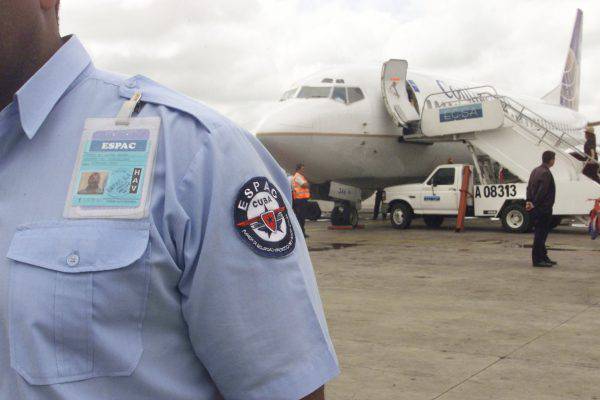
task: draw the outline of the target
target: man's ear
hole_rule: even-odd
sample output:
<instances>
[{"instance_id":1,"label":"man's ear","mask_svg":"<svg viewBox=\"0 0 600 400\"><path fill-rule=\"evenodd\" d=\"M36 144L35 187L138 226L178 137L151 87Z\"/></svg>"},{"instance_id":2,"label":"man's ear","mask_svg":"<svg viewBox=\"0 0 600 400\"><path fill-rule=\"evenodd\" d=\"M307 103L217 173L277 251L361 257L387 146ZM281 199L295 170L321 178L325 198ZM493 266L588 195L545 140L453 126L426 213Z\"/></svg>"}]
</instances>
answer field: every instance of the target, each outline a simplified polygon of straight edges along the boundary
<instances>
[{"instance_id":1,"label":"man's ear","mask_svg":"<svg viewBox=\"0 0 600 400\"><path fill-rule=\"evenodd\" d=\"M60 0L39 0L40 6L45 12L54 8L57 13L58 13L58 9Z\"/></svg>"}]
</instances>

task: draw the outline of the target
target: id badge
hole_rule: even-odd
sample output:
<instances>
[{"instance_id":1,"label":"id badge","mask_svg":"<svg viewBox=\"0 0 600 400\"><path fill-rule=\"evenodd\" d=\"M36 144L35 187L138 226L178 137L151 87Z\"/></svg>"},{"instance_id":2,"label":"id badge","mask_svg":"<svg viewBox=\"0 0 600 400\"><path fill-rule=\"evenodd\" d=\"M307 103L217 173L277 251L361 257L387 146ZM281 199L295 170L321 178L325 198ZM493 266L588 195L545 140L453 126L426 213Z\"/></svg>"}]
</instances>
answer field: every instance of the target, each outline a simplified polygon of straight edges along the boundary
<instances>
[{"instance_id":1,"label":"id badge","mask_svg":"<svg viewBox=\"0 0 600 400\"><path fill-rule=\"evenodd\" d=\"M64 214L64 218L77 219L97 218L132 219L141 219L148 216L150 203L154 168L161 120L158 116L148 118L130 118L128 125L117 125L116 119L92 118L86 121L80 144L76 163L69 188Z\"/></svg>"}]
</instances>

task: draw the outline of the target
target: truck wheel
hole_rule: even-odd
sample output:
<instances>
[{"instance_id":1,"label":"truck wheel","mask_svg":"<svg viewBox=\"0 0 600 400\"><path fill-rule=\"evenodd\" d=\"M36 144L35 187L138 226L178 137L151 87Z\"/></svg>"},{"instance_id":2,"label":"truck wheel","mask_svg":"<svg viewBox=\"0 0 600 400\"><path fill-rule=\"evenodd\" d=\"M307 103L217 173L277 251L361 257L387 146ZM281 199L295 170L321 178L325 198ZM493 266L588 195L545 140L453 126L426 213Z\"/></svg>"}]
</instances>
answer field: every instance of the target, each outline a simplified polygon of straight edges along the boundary
<instances>
[{"instance_id":1,"label":"truck wheel","mask_svg":"<svg viewBox=\"0 0 600 400\"><path fill-rule=\"evenodd\" d=\"M404 203L396 203L391 206L390 211L390 219L392 227L396 229L407 229L410 225L413 218L413 214L412 210L408 204Z\"/></svg>"},{"instance_id":2,"label":"truck wheel","mask_svg":"<svg viewBox=\"0 0 600 400\"><path fill-rule=\"evenodd\" d=\"M562 217L560 216L553 216L551 221L550 228L553 229L554 229L560 225L562 221Z\"/></svg>"},{"instance_id":3,"label":"truck wheel","mask_svg":"<svg viewBox=\"0 0 600 400\"><path fill-rule=\"evenodd\" d=\"M518 204L512 204L508 206L502 211L501 218L502 225L505 231L511 233L523 233L527 232L530 228L531 223L531 219L529 213L525 209L524 205L516 203Z\"/></svg>"},{"instance_id":4,"label":"truck wheel","mask_svg":"<svg viewBox=\"0 0 600 400\"><path fill-rule=\"evenodd\" d=\"M440 228L443 223L444 219L444 216L434 215L427 215L423 216L424 221L427 227L432 228Z\"/></svg>"}]
</instances>

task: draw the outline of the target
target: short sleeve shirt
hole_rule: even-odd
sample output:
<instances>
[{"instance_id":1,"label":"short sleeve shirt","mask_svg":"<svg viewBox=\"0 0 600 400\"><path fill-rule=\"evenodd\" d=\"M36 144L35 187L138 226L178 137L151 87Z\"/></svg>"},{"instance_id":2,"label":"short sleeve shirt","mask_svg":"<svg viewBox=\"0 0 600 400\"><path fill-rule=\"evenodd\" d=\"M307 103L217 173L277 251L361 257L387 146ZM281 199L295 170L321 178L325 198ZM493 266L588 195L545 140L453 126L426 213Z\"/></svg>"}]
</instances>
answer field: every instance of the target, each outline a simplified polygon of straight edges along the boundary
<instances>
[{"instance_id":1,"label":"short sleeve shirt","mask_svg":"<svg viewBox=\"0 0 600 400\"><path fill-rule=\"evenodd\" d=\"M308 395L338 374L338 365L325 320L309 255L302 235L293 213L287 213L292 197L286 175L255 138L209 108L140 76L128 78L96 69L77 37L71 37L59 50L17 93L13 102L0 113L0 400L129 399L208 400L219 399L298 399ZM65 219L63 211L86 118L115 118L123 103L138 91L143 94L138 117L160 117L161 124L148 217L136 220L108 219ZM291 245L279 254L258 245L283 232ZM261 196L244 197L258 181ZM276 200L276 207L258 203Z\"/></svg>"}]
</instances>

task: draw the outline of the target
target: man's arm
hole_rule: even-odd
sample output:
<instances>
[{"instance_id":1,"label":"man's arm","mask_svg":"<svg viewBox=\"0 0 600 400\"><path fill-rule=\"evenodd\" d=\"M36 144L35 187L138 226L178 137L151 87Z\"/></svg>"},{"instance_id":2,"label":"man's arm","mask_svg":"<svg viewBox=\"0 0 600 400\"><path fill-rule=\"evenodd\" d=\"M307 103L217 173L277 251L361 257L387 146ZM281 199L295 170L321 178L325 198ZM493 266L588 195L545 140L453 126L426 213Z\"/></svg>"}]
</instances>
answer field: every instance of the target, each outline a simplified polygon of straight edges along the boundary
<instances>
[{"instance_id":1,"label":"man's arm","mask_svg":"<svg viewBox=\"0 0 600 400\"><path fill-rule=\"evenodd\" d=\"M315 391L310 395L300 400L325 400L325 393L324 386Z\"/></svg>"}]
</instances>

